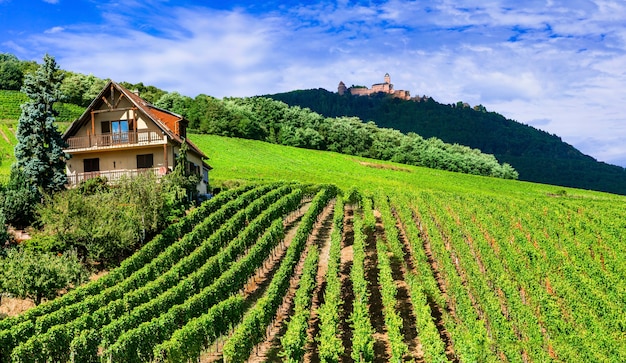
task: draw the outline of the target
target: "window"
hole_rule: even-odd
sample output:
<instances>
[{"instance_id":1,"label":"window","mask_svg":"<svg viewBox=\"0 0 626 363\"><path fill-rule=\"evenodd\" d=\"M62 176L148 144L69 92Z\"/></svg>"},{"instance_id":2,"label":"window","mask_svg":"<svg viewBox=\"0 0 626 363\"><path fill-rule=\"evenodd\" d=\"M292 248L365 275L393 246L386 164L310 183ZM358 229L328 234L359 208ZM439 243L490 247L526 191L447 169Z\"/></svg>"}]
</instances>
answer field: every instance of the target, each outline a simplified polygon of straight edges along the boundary
<instances>
[{"instance_id":1,"label":"window","mask_svg":"<svg viewBox=\"0 0 626 363\"><path fill-rule=\"evenodd\" d=\"M116 120L114 121L105 121L101 122L101 133L104 135L111 135L110 138L111 142L116 143L124 143L128 142L129 122L128 120Z\"/></svg>"},{"instance_id":2,"label":"window","mask_svg":"<svg viewBox=\"0 0 626 363\"><path fill-rule=\"evenodd\" d=\"M137 155L137 167L138 169L147 168L153 168L153 154L140 154L142 155Z\"/></svg>"},{"instance_id":3,"label":"window","mask_svg":"<svg viewBox=\"0 0 626 363\"><path fill-rule=\"evenodd\" d=\"M128 142L128 133L129 129L127 120L121 120L117 121L111 121L111 130L113 138L113 143L123 143Z\"/></svg>"},{"instance_id":4,"label":"window","mask_svg":"<svg viewBox=\"0 0 626 363\"><path fill-rule=\"evenodd\" d=\"M110 122L108 121L104 121L102 122L101 123L101 133L103 134L107 134L111 132L110 127Z\"/></svg>"},{"instance_id":5,"label":"window","mask_svg":"<svg viewBox=\"0 0 626 363\"><path fill-rule=\"evenodd\" d=\"M99 171L99 158L93 158L89 159L85 159L83 160L84 168L84 172L95 172Z\"/></svg>"},{"instance_id":6,"label":"window","mask_svg":"<svg viewBox=\"0 0 626 363\"><path fill-rule=\"evenodd\" d=\"M209 171L208 169L203 167L202 169L203 173L203 180L205 184L208 184L209 182Z\"/></svg>"},{"instance_id":7,"label":"window","mask_svg":"<svg viewBox=\"0 0 626 363\"><path fill-rule=\"evenodd\" d=\"M113 133L128 133L129 129L129 127L128 120L120 120L118 121L112 121L111 124L111 128Z\"/></svg>"}]
</instances>

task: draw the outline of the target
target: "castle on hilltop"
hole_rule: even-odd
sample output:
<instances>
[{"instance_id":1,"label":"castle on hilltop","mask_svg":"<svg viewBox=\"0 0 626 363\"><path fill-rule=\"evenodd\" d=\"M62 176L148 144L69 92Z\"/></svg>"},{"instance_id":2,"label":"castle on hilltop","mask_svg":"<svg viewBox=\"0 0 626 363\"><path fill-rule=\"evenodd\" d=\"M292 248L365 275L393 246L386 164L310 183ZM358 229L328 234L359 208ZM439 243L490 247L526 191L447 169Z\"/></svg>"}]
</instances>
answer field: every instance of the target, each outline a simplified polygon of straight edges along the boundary
<instances>
[{"instance_id":1,"label":"castle on hilltop","mask_svg":"<svg viewBox=\"0 0 626 363\"><path fill-rule=\"evenodd\" d=\"M371 89L366 87L362 87L354 86L347 88L342 80L338 86L338 94L341 95L348 93L352 95L363 96L367 96L378 93L385 93L391 95L396 98L407 100L411 100L410 92L405 90L394 90L393 85L390 80L390 76L387 72L384 77L384 82L382 83L373 84Z\"/></svg>"}]
</instances>

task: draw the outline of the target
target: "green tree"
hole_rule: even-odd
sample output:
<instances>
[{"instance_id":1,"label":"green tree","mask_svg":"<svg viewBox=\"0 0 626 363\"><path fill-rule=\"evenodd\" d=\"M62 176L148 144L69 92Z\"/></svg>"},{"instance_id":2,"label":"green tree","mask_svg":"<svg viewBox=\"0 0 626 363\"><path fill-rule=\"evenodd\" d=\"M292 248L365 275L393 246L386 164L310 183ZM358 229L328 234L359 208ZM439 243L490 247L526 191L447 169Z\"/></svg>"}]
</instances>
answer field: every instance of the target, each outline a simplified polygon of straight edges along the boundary
<instances>
[{"instance_id":1,"label":"green tree","mask_svg":"<svg viewBox=\"0 0 626 363\"><path fill-rule=\"evenodd\" d=\"M87 75L65 71L60 89L63 95L63 102L66 102L85 107L89 105L102 89L107 81L98 78L92 75Z\"/></svg>"},{"instance_id":2,"label":"green tree","mask_svg":"<svg viewBox=\"0 0 626 363\"><path fill-rule=\"evenodd\" d=\"M109 79L101 79L94 76L90 75L85 80L87 87L85 91L82 96L82 101L81 105L88 106L98 95L105 86Z\"/></svg>"},{"instance_id":3,"label":"green tree","mask_svg":"<svg viewBox=\"0 0 626 363\"><path fill-rule=\"evenodd\" d=\"M172 219L181 216L197 195L197 191L196 187L201 178L191 171L187 159L188 144L184 141L176 158L174 170L163 178L164 194L164 201L165 207L168 211L168 218Z\"/></svg>"},{"instance_id":4,"label":"green tree","mask_svg":"<svg viewBox=\"0 0 626 363\"><path fill-rule=\"evenodd\" d=\"M5 258L0 259L0 278L2 293L8 293L16 297L32 299L38 306L44 298L49 300L55 298L61 290L76 286L86 281L88 274L86 270L79 261L75 252L69 252L62 255L51 254L28 249L9 249Z\"/></svg>"},{"instance_id":5,"label":"green tree","mask_svg":"<svg viewBox=\"0 0 626 363\"><path fill-rule=\"evenodd\" d=\"M32 248L51 252L62 252L73 248L90 263L99 263L105 266L116 265L124 258L133 253L145 240L149 240L165 223L168 217L163 185L153 173L143 173L132 178L123 179L110 188L105 185L103 180L90 181L77 188L69 189L49 195L45 193L43 202L37 208L37 224L43 227L26 244Z\"/></svg>"},{"instance_id":6,"label":"green tree","mask_svg":"<svg viewBox=\"0 0 626 363\"><path fill-rule=\"evenodd\" d=\"M190 97L184 96L176 92L170 92L172 93L167 93L160 97L154 105L158 107L162 108L181 115L186 118L189 112L189 106L193 101Z\"/></svg>"},{"instance_id":7,"label":"green tree","mask_svg":"<svg viewBox=\"0 0 626 363\"><path fill-rule=\"evenodd\" d=\"M5 223L18 227L24 227L29 225L34 218L36 204L40 201L40 196L35 186L27 181L24 174L18 169L14 165L11 170L11 173L9 181L0 194L0 211Z\"/></svg>"},{"instance_id":8,"label":"green tree","mask_svg":"<svg viewBox=\"0 0 626 363\"><path fill-rule=\"evenodd\" d=\"M16 60L8 60L6 61L0 61L0 89L13 90L18 90L21 88L24 74L18 61Z\"/></svg>"},{"instance_id":9,"label":"green tree","mask_svg":"<svg viewBox=\"0 0 626 363\"><path fill-rule=\"evenodd\" d=\"M16 166L24 175L27 183L41 188L45 191L54 191L62 189L67 182L65 170L65 162L70 156L63 151L66 144L55 124L57 113L53 108L54 103L58 101L62 95L60 88L63 77L53 56L45 55L43 63L36 72L25 77L22 90L31 100L22 105L22 113L19 119L16 135L18 142L15 148Z\"/></svg>"},{"instance_id":10,"label":"green tree","mask_svg":"<svg viewBox=\"0 0 626 363\"><path fill-rule=\"evenodd\" d=\"M147 101L152 104L155 104L166 92L154 86L146 86L141 82L134 84L127 82L122 82L119 84L127 89L132 91L136 91L140 93L141 98Z\"/></svg>"}]
</instances>

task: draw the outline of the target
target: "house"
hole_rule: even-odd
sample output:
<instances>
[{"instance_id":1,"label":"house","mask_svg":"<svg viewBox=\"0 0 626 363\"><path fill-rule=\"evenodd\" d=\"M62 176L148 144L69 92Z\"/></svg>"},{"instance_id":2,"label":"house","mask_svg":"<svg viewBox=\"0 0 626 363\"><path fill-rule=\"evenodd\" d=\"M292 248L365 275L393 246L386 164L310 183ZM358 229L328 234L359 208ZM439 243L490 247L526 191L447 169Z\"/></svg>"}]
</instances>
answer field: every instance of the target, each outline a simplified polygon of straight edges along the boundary
<instances>
[{"instance_id":1,"label":"house","mask_svg":"<svg viewBox=\"0 0 626 363\"><path fill-rule=\"evenodd\" d=\"M64 151L72 156L66 163L66 169L69 185L74 186L85 180L98 176L106 177L110 181L115 181L124 176L131 176L146 172L151 172L160 176L172 171L181 146L186 139L188 146L187 157L189 169L202 177L197 189L200 194L207 193L209 182L208 174L211 167L204 161L208 157L185 137L188 123L182 116L154 106L145 101L137 94L110 80L104 88L80 117L72 123L63 135L63 139L67 142L68 146Z\"/></svg>"}]
</instances>

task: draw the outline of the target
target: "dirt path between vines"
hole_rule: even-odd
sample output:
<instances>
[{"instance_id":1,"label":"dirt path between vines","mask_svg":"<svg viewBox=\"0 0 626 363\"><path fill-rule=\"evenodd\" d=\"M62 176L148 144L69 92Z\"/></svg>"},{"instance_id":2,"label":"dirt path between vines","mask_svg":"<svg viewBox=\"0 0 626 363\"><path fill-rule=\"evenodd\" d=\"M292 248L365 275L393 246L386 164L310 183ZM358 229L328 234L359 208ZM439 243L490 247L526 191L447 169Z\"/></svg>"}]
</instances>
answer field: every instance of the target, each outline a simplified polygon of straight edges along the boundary
<instances>
[{"instance_id":1,"label":"dirt path between vines","mask_svg":"<svg viewBox=\"0 0 626 363\"><path fill-rule=\"evenodd\" d=\"M365 272L368 283L370 321L375 332L373 335L374 339L374 363L380 363L389 362L391 355L391 348L386 328L383 312L383 307L381 291L378 281L379 270L378 265L378 258L376 248L376 241L378 237L384 236L384 228L381 221L381 217L379 211L374 211L376 220L375 232L367 234L365 249ZM370 213L373 211L366 211Z\"/></svg>"},{"instance_id":2,"label":"dirt path between vines","mask_svg":"<svg viewBox=\"0 0 626 363\"><path fill-rule=\"evenodd\" d=\"M305 201L297 210L289 214L285 219L284 224L286 233L283 241L271 254L264 262L263 267L257 270L256 274L249 279L243 290L243 295L246 300L246 304L251 305L259 298L260 298L271 281L272 277L278 268L280 262L284 256L296 233L302 217L310 207L309 201ZM200 358L200 363L217 362L222 362L222 348L229 336L221 336L212 345L207 348L205 352Z\"/></svg>"},{"instance_id":3,"label":"dirt path between vines","mask_svg":"<svg viewBox=\"0 0 626 363\"><path fill-rule=\"evenodd\" d=\"M307 242L307 250L303 253L301 258L290 281L290 288L283 300L283 304L279 307L273 323L266 329L266 340L255 347L247 361L249 363L272 362L281 362L284 360L279 355L282 349L280 340L287 328L288 319L293 313L293 300L298 287L303 268L305 257L312 246L322 249L329 244L330 236L330 231L332 227L332 218L334 210L334 201L331 201L319 215ZM326 256L326 263L329 257Z\"/></svg>"},{"instance_id":4,"label":"dirt path between vines","mask_svg":"<svg viewBox=\"0 0 626 363\"><path fill-rule=\"evenodd\" d=\"M353 362L351 356L352 348L352 331L349 321L349 316L353 309L354 300L353 287L350 275L353 263L353 254L354 232L353 225L354 209L354 205L346 205L344 216L344 231L342 241L340 273L341 287L341 297L343 302L342 307L339 312L339 317L340 325L339 329L341 333L342 344L344 348L344 353L340 358L340 363L349 363Z\"/></svg>"},{"instance_id":5,"label":"dirt path between vines","mask_svg":"<svg viewBox=\"0 0 626 363\"><path fill-rule=\"evenodd\" d=\"M9 139L3 130L0 127L0 134L5 141L10 144L11 143Z\"/></svg>"}]
</instances>

